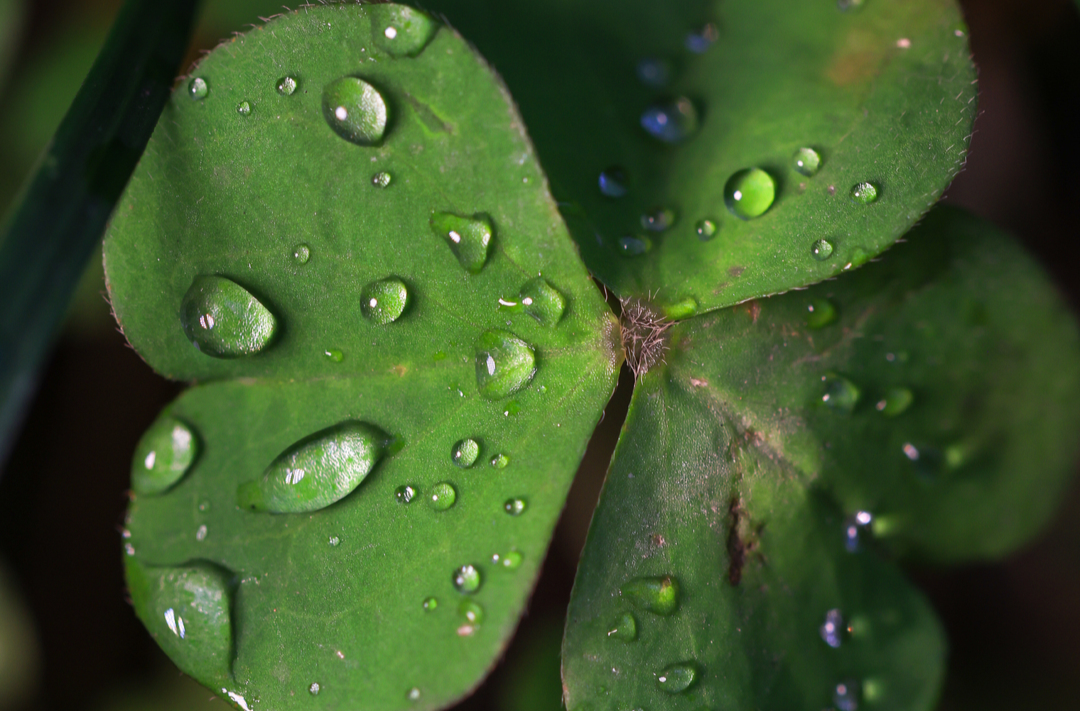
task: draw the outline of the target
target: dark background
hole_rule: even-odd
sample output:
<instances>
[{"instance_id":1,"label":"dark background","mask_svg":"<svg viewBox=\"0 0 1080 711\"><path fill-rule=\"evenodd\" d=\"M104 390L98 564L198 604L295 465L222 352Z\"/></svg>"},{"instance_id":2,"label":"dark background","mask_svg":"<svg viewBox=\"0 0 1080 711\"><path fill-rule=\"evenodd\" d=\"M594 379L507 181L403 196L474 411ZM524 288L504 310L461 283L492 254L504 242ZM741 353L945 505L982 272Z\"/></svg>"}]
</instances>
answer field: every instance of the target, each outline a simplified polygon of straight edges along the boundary
<instances>
[{"instance_id":1,"label":"dark background","mask_svg":"<svg viewBox=\"0 0 1080 711\"><path fill-rule=\"evenodd\" d=\"M131 453L140 434L181 388L154 375L125 342L107 316L99 268L90 270L43 376L42 385L0 483L0 557L29 611L40 649L35 672L26 674L19 709L193 709L211 704L211 695L183 677L153 644L125 601L119 529L125 504ZM963 3L979 74L979 111L967 166L947 192L946 199L988 218L1020 237L1043 263L1075 310L1080 304L1080 14L1071 0L971 0ZM941 710L1080 709L1080 486L1073 487L1054 526L1027 548L998 564L909 571L931 598L948 631L952 650ZM30 14L16 65L0 102L0 208L5 208L83 77L119 3L111 0L37 0L28 3ZM462 708L559 709L558 650L565 607L589 517L625 412L631 384L625 375L585 458L526 618L506 655L490 679ZM197 44L207 48L221 36L205 23Z\"/></svg>"}]
</instances>

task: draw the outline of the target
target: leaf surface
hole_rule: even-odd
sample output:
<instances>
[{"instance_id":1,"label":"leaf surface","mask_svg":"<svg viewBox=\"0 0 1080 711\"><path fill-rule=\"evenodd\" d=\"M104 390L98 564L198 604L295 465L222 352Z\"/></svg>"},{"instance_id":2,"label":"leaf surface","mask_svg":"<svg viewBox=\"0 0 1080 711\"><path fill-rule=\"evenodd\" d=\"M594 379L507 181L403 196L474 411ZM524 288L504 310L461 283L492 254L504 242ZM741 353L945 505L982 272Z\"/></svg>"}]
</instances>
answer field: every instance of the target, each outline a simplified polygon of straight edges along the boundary
<instances>
[{"instance_id":1,"label":"leaf surface","mask_svg":"<svg viewBox=\"0 0 1080 711\"><path fill-rule=\"evenodd\" d=\"M442 708L477 684L516 626L584 447L611 391L620 362L615 321L578 260L513 107L488 68L454 32L399 6L329 5L289 14L217 48L176 92L119 208L104 248L112 304L128 339L159 373L202 382L171 405L135 453L136 484L127 525L128 578L137 612L179 665L239 707L336 709L360 700L371 709ZM356 119L366 109L384 111L385 125ZM274 514L255 509L296 511L333 500L320 510ZM486 250L462 252L486 233Z\"/></svg>"}]
</instances>

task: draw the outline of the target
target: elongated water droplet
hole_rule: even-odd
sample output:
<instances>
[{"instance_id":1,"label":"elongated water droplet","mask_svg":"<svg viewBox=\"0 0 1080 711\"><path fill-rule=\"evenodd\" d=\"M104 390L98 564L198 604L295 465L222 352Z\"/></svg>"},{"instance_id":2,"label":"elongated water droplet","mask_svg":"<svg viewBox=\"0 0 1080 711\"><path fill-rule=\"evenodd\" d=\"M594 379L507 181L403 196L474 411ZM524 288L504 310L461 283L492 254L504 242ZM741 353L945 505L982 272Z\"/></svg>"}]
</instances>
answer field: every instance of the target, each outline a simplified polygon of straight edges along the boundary
<instances>
[{"instance_id":1,"label":"elongated water droplet","mask_svg":"<svg viewBox=\"0 0 1080 711\"><path fill-rule=\"evenodd\" d=\"M851 680L846 680L836 685L834 693L834 705L838 711L857 711L859 703L859 685L857 681Z\"/></svg>"},{"instance_id":2,"label":"elongated water droplet","mask_svg":"<svg viewBox=\"0 0 1080 711\"><path fill-rule=\"evenodd\" d=\"M417 488L411 485L401 485L395 489L395 498L399 504L410 504L415 498L418 492Z\"/></svg>"},{"instance_id":3,"label":"elongated water droplet","mask_svg":"<svg viewBox=\"0 0 1080 711\"><path fill-rule=\"evenodd\" d=\"M139 495L155 495L163 493L176 484L190 468L199 452L198 440L191 429L179 420L164 414L145 432L136 447L132 465L132 489Z\"/></svg>"},{"instance_id":4,"label":"elongated water droplet","mask_svg":"<svg viewBox=\"0 0 1080 711\"><path fill-rule=\"evenodd\" d=\"M179 567L148 567L129 557L126 561L127 582L136 613L164 651L181 670L208 686L215 687L231 681L230 669L233 652L233 636L231 616L232 596L236 586L236 578L231 573L208 563L200 563Z\"/></svg>"},{"instance_id":5,"label":"elongated water droplet","mask_svg":"<svg viewBox=\"0 0 1080 711\"><path fill-rule=\"evenodd\" d=\"M607 637L625 642L630 642L636 640L637 636L637 621L633 614L629 612L624 612L617 617L611 629L607 633Z\"/></svg>"},{"instance_id":6,"label":"elongated water droplet","mask_svg":"<svg viewBox=\"0 0 1080 711\"><path fill-rule=\"evenodd\" d=\"M467 564L459 567L453 571L452 580L455 589L464 594L472 594L479 590L482 582L480 571L475 566Z\"/></svg>"},{"instance_id":7,"label":"elongated water droplet","mask_svg":"<svg viewBox=\"0 0 1080 711\"><path fill-rule=\"evenodd\" d=\"M382 95L369 83L356 77L346 76L331 83L324 88L322 100L323 115L328 124L338 135L346 140L361 146L377 145L383 138L387 125L389 113L388 107Z\"/></svg>"},{"instance_id":8,"label":"elongated water droplet","mask_svg":"<svg viewBox=\"0 0 1080 711\"><path fill-rule=\"evenodd\" d=\"M653 58L644 58L638 62L636 69L638 79L645 85L652 88L662 88L667 85L670 79L671 71L670 63L664 60Z\"/></svg>"},{"instance_id":9,"label":"elongated water droplet","mask_svg":"<svg viewBox=\"0 0 1080 711\"><path fill-rule=\"evenodd\" d=\"M513 498L507 500L504 504L504 510L509 514L513 516L517 516L523 513L527 509L527 504L525 500L520 498Z\"/></svg>"},{"instance_id":10,"label":"elongated water droplet","mask_svg":"<svg viewBox=\"0 0 1080 711\"><path fill-rule=\"evenodd\" d=\"M210 91L207 82L202 77L196 77L189 82L188 89L189 96L195 100L200 100L206 97Z\"/></svg>"},{"instance_id":11,"label":"elongated water droplet","mask_svg":"<svg viewBox=\"0 0 1080 711\"><path fill-rule=\"evenodd\" d=\"M668 693L674 694L683 692L692 686L696 680L697 674L697 666L691 661L671 665L662 670L657 678L657 683L660 689Z\"/></svg>"},{"instance_id":12,"label":"elongated water droplet","mask_svg":"<svg viewBox=\"0 0 1080 711\"><path fill-rule=\"evenodd\" d=\"M814 329L819 329L831 324L836 320L838 313L834 305L828 299L820 298L811 301L807 306L807 314L806 321L809 328Z\"/></svg>"},{"instance_id":13,"label":"elongated water droplet","mask_svg":"<svg viewBox=\"0 0 1080 711\"><path fill-rule=\"evenodd\" d=\"M821 157L814 149L807 147L803 147L796 150L793 156L793 166L796 171L804 176L811 177L819 170L821 162Z\"/></svg>"},{"instance_id":14,"label":"elongated water droplet","mask_svg":"<svg viewBox=\"0 0 1080 711\"><path fill-rule=\"evenodd\" d=\"M237 106L237 113L243 116L249 116L252 110L250 102L246 101L241 101Z\"/></svg>"},{"instance_id":15,"label":"elongated water droplet","mask_svg":"<svg viewBox=\"0 0 1080 711\"><path fill-rule=\"evenodd\" d=\"M299 243L293 247L292 258L295 263L299 265L307 264L310 259L310 247L305 243Z\"/></svg>"},{"instance_id":16,"label":"elongated water droplet","mask_svg":"<svg viewBox=\"0 0 1080 711\"><path fill-rule=\"evenodd\" d=\"M339 363L343 361L344 357L343 352L337 349L327 349L323 354L325 358L331 362L335 363Z\"/></svg>"},{"instance_id":17,"label":"elongated water droplet","mask_svg":"<svg viewBox=\"0 0 1080 711\"><path fill-rule=\"evenodd\" d=\"M709 219L703 219L696 224L695 229L698 236L701 241L709 241L716 233L718 228L715 222Z\"/></svg>"},{"instance_id":18,"label":"elongated water droplet","mask_svg":"<svg viewBox=\"0 0 1080 711\"><path fill-rule=\"evenodd\" d=\"M392 181L392 177L390 173L385 171L381 171L372 176L372 183L375 187L384 188L388 187Z\"/></svg>"},{"instance_id":19,"label":"elongated water droplet","mask_svg":"<svg viewBox=\"0 0 1080 711\"><path fill-rule=\"evenodd\" d=\"M504 469L509 465L510 460L508 456L499 452L498 454L494 455L490 461L490 465L494 468L499 470Z\"/></svg>"},{"instance_id":20,"label":"elongated water droplet","mask_svg":"<svg viewBox=\"0 0 1080 711\"><path fill-rule=\"evenodd\" d=\"M493 329L484 332L478 340L475 361L475 370L478 388L481 395L488 399L499 399L513 394L529 383L536 373L535 353L533 347L524 341L505 331Z\"/></svg>"},{"instance_id":21,"label":"elongated water droplet","mask_svg":"<svg viewBox=\"0 0 1080 711\"><path fill-rule=\"evenodd\" d=\"M619 249L625 256L636 256L644 254L651 250L652 242L647 238L632 236L621 237L618 242Z\"/></svg>"},{"instance_id":22,"label":"elongated water droplet","mask_svg":"<svg viewBox=\"0 0 1080 711\"><path fill-rule=\"evenodd\" d=\"M275 459L260 478L240 485L237 494L238 505L248 510L278 513L308 512L321 509L343 498L358 487L383 455L391 441L390 437L372 425L357 421L347 421L316 433L297 442Z\"/></svg>"},{"instance_id":23,"label":"elongated water droplet","mask_svg":"<svg viewBox=\"0 0 1080 711\"><path fill-rule=\"evenodd\" d=\"M691 32L687 34L684 44L689 51L696 54L702 53L709 49L717 40L719 36L718 30L715 24L708 23L699 29Z\"/></svg>"},{"instance_id":24,"label":"elongated water droplet","mask_svg":"<svg viewBox=\"0 0 1080 711\"><path fill-rule=\"evenodd\" d=\"M399 278L390 277L367 284L361 292L361 310L366 319L377 325L387 325L397 320L404 312L408 304L409 296L408 288Z\"/></svg>"},{"instance_id":25,"label":"elongated water droplet","mask_svg":"<svg viewBox=\"0 0 1080 711\"><path fill-rule=\"evenodd\" d=\"M820 239L811 244L811 256L818 261L824 261L830 258L834 251L834 245L828 240L824 239Z\"/></svg>"},{"instance_id":26,"label":"elongated water droplet","mask_svg":"<svg viewBox=\"0 0 1080 711\"><path fill-rule=\"evenodd\" d=\"M422 602L422 606L425 611L430 612L434 611L438 606L438 602L437 598L433 597L428 597Z\"/></svg>"},{"instance_id":27,"label":"elongated water droplet","mask_svg":"<svg viewBox=\"0 0 1080 711\"><path fill-rule=\"evenodd\" d=\"M480 448L479 443L475 440L470 438L461 440L455 443L452 449L451 455L453 463L458 466L464 468L470 468L476 461L480 452Z\"/></svg>"},{"instance_id":28,"label":"elongated water droplet","mask_svg":"<svg viewBox=\"0 0 1080 711\"><path fill-rule=\"evenodd\" d=\"M772 177L762 169L754 167L742 170L732 175L725 185L724 193L726 207L736 216L744 220L753 219L765 213L771 206L775 200L776 184Z\"/></svg>"},{"instance_id":29,"label":"elongated water droplet","mask_svg":"<svg viewBox=\"0 0 1080 711\"><path fill-rule=\"evenodd\" d=\"M834 373L825 374L821 379L825 389L820 400L831 409L849 415L854 409L860 397L860 389L850 380Z\"/></svg>"},{"instance_id":30,"label":"elongated water droplet","mask_svg":"<svg viewBox=\"0 0 1080 711\"><path fill-rule=\"evenodd\" d=\"M862 182L853 186L850 193L853 200L858 203L863 204L869 204L875 202L879 197L877 187L869 182Z\"/></svg>"},{"instance_id":31,"label":"elongated water droplet","mask_svg":"<svg viewBox=\"0 0 1080 711\"><path fill-rule=\"evenodd\" d=\"M181 324L185 333L194 346L202 352L213 357L232 358L257 354L270 343L276 331L277 324L273 314L248 291L231 280L217 276L197 276L183 298L180 309Z\"/></svg>"},{"instance_id":32,"label":"elongated water droplet","mask_svg":"<svg viewBox=\"0 0 1080 711\"><path fill-rule=\"evenodd\" d=\"M280 95L291 96L296 90L298 86L298 82L297 79L291 76L286 76L279 79L276 84L276 89Z\"/></svg>"},{"instance_id":33,"label":"elongated water droplet","mask_svg":"<svg viewBox=\"0 0 1080 711\"><path fill-rule=\"evenodd\" d=\"M626 172L621 167L610 167L600 173L598 181L600 191L604 195L611 198L622 198L627 192L628 180Z\"/></svg>"},{"instance_id":34,"label":"elongated water droplet","mask_svg":"<svg viewBox=\"0 0 1080 711\"><path fill-rule=\"evenodd\" d=\"M432 508L437 511L445 511L453 507L456 502L456 498L457 492L453 485L445 481L437 484L432 487L428 496L428 500Z\"/></svg>"},{"instance_id":35,"label":"elongated water droplet","mask_svg":"<svg viewBox=\"0 0 1080 711\"><path fill-rule=\"evenodd\" d=\"M865 511L859 511L845 519L844 526L844 531L845 549L850 553L854 553L861 549L861 537L863 533L872 522L873 518L869 512Z\"/></svg>"},{"instance_id":36,"label":"elongated water droplet","mask_svg":"<svg viewBox=\"0 0 1080 711\"><path fill-rule=\"evenodd\" d=\"M463 268L474 274L479 273L487 261L489 248L493 233L493 228L489 219L484 216L466 217L450 213L435 213L432 217L430 223L434 232L445 240Z\"/></svg>"},{"instance_id":37,"label":"elongated water droplet","mask_svg":"<svg viewBox=\"0 0 1080 711\"><path fill-rule=\"evenodd\" d=\"M371 17L373 44L393 57L414 57L420 54L434 35L439 25L428 15L420 11L403 5L391 4L370 5L368 11Z\"/></svg>"},{"instance_id":38,"label":"elongated water droplet","mask_svg":"<svg viewBox=\"0 0 1080 711\"><path fill-rule=\"evenodd\" d=\"M475 627L482 623L484 618L484 610L479 604L471 600L466 599L461 601L458 610L460 615L465 618L466 622Z\"/></svg>"},{"instance_id":39,"label":"elongated water droplet","mask_svg":"<svg viewBox=\"0 0 1080 711\"><path fill-rule=\"evenodd\" d=\"M845 631L844 622L841 612L837 609L831 609L826 614L825 620L819 629L820 636L831 648L839 648L843 640L843 635Z\"/></svg>"},{"instance_id":40,"label":"elongated water droplet","mask_svg":"<svg viewBox=\"0 0 1080 711\"><path fill-rule=\"evenodd\" d=\"M665 143L680 143L696 133L699 127L699 117L698 112L693 103L687 97L680 97L672 101L654 104L645 109L640 118L641 125L651 136Z\"/></svg>"},{"instance_id":41,"label":"elongated water droplet","mask_svg":"<svg viewBox=\"0 0 1080 711\"><path fill-rule=\"evenodd\" d=\"M901 414L907 410L915 399L911 389L900 387L890 389L887 393L885 397L876 404L876 409L880 412L889 417L894 417Z\"/></svg>"},{"instance_id":42,"label":"elongated water droplet","mask_svg":"<svg viewBox=\"0 0 1080 711\"><path fill-rule=\"evenodd\" d=\"M654 232L662 232L672 227L676 221L676 215L675 211L669 208L655 208L641 216L641 224L644 229Z\"/></svg>"},{"instance_id":43,"label":"elongated water droplet","mask_svg":"<svg viewBox=\"0 0 1080 711\"><path fill-rule=\"evenodd\" d=\"M564 296L542 277L537 277L524 284L519 293L519 301L525 312L531 316L542 325L552 327L558 324L564 312L566 303Z\"/></svg>"},{"instance_id":44,"label":"elongated water droplet","mask_svg":"<svg viewBox=\"0 0 1080 711\"><path fill-rule=\"evenodd\" d=\"M679 584L675 578L668 576L662 577L648 577L636 578L625 583L620 589L621 595L630 601L635 607L658 615L665 616L671 615L677 608L679 604Z\"/></svg>"}]
</instances>

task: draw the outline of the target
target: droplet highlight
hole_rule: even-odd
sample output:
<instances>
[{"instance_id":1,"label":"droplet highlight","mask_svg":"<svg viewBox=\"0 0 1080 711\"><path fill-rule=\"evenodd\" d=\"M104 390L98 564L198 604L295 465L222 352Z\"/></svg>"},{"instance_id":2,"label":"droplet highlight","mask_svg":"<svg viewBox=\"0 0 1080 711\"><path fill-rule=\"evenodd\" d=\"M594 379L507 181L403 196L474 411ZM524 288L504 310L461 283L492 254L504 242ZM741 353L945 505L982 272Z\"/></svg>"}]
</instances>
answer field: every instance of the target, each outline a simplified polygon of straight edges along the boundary
<instances>
[{"instance_id":1,"label":"droplet highlight","mask_svg":"<svg viewBox=\"0 0 1080 711\"><path fill-rule=\"evenodd\" d=\"M563 294L542 277L537 277L524 284L519 293L519 302L526 313L532 317L543 326L550 327L556 326L561 319L566 307L566 300Z\"/></svg>"},{"instance_id":2,"label":"droplet highlight","mask_svg":"<svg viewBox=\"0 0 1080 711\"><path fill-rule=\"evenodd\" d=\"M620 589L620 594L636 607L644 611L663 616L668 616L675 612L679 604L679 585L676 579L670 576L662 577L648 577L636 578L625 583Z\"/></svg>"},{"instance_id":3,"label":"droplet highlight","mask_svg":"<svg viewBox=\"0 0 1080 711\"><path fill-rule=\"evenodd\" d=\"M672 664L661 671L657 677L657 685L661 690L671 694L675 694L683 692L690 688L696 681L698 672L696 664L688 661L676 664Z\"/></svg>"},{"instance_id":4,"label":"droplet highlight","mask_svg":"<svg viewBox=\"0 0 1080 711\"><path fill-rule=\"evenodd\" d=\"M641 127L654 138L665 143L673 144L682 142L693 135L698 131L700 123L698 111L691 100L685 97L680 97L674 100L651 105L645 109L640 118Z\"/></svg>"},{"instance_id":5,"label":"droplet highlight","mask_svg":"<svg viewBox=\"0 0 1080 711\"><path fill-rule=\"evenodd\" d=\"M637 639L637 621L633 614L629 612L624 612L617 617L612 627L607 633L607 638L614 639L624 642L631 642Z\"/></svg>"},{"instance_id":6,"label":"droplet highlight","mask_svg":"<svg viewBox=\"0 0 1080 711\"><path fill-rule=\"evenodd\" d=\"M820 329L831 324L836 320L838 313L836 308L830 300L822 298L812 300L807 306L806 319L807 326L812 329Z\"/></svg>"},{"instance_id":7,"label":"droplet highlight","mask_svg":"<svg viewBox=\"0 0 1080 711\"><path fill-rule=\"evenodd\" d=\"M516 392L529 383L536 373L536 358L534 349L530 344L505 331L493 329L484 332L478 340L475 361L475 370L478 388L481 395L489 400L500 399Z\"/></svg>"},{"instance_id":8,"label":"droplet highlight","mask_svg":"<svg viewBox=\"0 0 1080 711\"><path fill-rule=\"evenodd\" d=\"M509 456L499 453L494 455L490 461L490 465L497 470L505 469L509 465L510 461Z\"/></svg>"},{"instance_id":9,"label":"droplet highlight","mask_svg":"<svg viewBox=\"0 0 1080 711\"><path fill-rule=\"evenodd\" d=\"M482 623L484 618L484 611L482 606L471 600L465 599L460 603L458 609L459 613L469 625L475 627Z\"/></svg>"},{"instance_id":10,"label":"droplet highlight","mask_svg":"<svg viewBox=\"0 0 1080 711\"><path fill-rule=\"evenodd\" d=\"M626 173L622 168L616 167L610 167L600 173L598 181L600 192L605 196L612 198L620 198L626 195L628 188L628 177Z\"/></svg>"},{"instance_id":11,"label":"droplet highlight","mask_svg":"<svg viewBox=\"0 0 1080 711\"><path fill-rule=\"evenodd\" d=\"M329 349L323 352L324 357L329 361L333 363L341 363L344 358L343 352L337 349Z\"/></svg>"},{"instance_id":12,"label":"droplet highlight","mask_svg":"<svg viewBox=\"0 0 1080 711\"><path fill-rule=\"evenodd\" d=\"M422 604L422 608L427 612L431 612L438 608L439 604L437 598L433 597L428 597L423 600Z\"/></svg>"},{"instance_id":13,"label":"droplet highlight","mask_svg":"<svg viewBox=\"0 0 1080 711\"><path fill-rule=\"evenodd\" d=\"M831 648L839 648L843 640L843 634L845 630L843 617L839 609L831 609L826 614L825 620L819 629L820 636Z\"/></svg>"},{"instance_id":14,"label":"droplet highlight","mask_svg":"<svg viewBox=\"0 0 1080 711\"><path fill-rule=\"evenodd\" d=\"M196 348L207 355L220 358L232 358L253 355L263 350L273 339L277 326L276 318L263 304L244 288L229 279L217 276L197 276L181 301L180 312L181 324L186 336Z\"/></svg>"},{"instance_id":15,"label":"droplet highlight","mask_svg":"<svg viewBox=\"0 0 1080 711\"><path fill-rule=\"evenodd\" d=\"M819 239L812 244L810 252L812 257L818 261L825 261L831 257L835 249L833 243L825 239Z\"/></svg>"},{"instance_id":16,"label":"droplet highlight","mask_svg":"<svg viewBox=\"0 0 1080 711\"><path fill-rule=\"evenodd\" d=\"M506 512L512 516L517 516L522 514L527 508L527 502L521 498L511 498L506 501L503 507Z\"/></svg>"},{"instance_id":17,"label":"droplet highlight","mask_svg":"<svg viewBox=\"0 0 1080 711\"><path fill-rule=\"evenodd\" d=\"M834 373L823 375L821 380L824 386L824 391L821 397L821 402L831 409L844 414L851 414L860 399L860 389L850 380Z\"/></svg>"},{"instance_id":18,"label":"droplet highlight","mask_svg":"<svg viewBox=\"0 0 1080 711\"><path fill-rule=\"evenodd\" d=\"M372 176L372 183L375 187L382 188L388 187L392 181L392 177L390 173L385 171L381 171Z\"/></svg>"},{"instance_id":19,"label":"droplet highlight","mask_svg":"<svg viewBox=\"0 0 1080 711\"><path fill-rule=\"evenodd\" d=\"M879 196L877 187L871 183L867 182L862 182L853 186L850 192L851 197L856 203L863 204L869 204L877 201Z\"/></svg>"},{"instance_id":20,"label":"droplet highlight","mask_svg":"<svg viewBox=\"0 0 1080 711\"><path fill-rule=\"evenodd\" d=\"M372 146L381 142L385 133L389 115L389 109L381 93L370 84L357 77L345 76L326 86L323 92L322 105L324 118L332 130L345 140L361 146Z\"/></svg>"},{"instance_id":21,"label":"droplet highlight","mask_svg":"<svg viewBox=\"0 0 1080 711\"><path fill-rule=\"evenodd\" d=\"M807 147L803 147L796 150L792 159L794 170L799 173L807 177L811 177L817 173L821 164L821 157L814 149Z\"/></svg>"},{"instance_id":22,"label":"droplet highlight","mask_svg":"<svg viewBox=\"0 0 1080 711\"><path fill-rule=\"evenodd\" d=\"M415 499L418 493L418 489L411 485L401 485L395 489L395 498L398 503L403 504L409 504Z\"/></svg>"},{"instance_id":23,"label":"droplet highlight","mask_svg":"<svg viewBox=\"0 0 1080 711\"><path fill-rule=\"evenodd\" d=\"M404 282L395 277L390 277L367 284L361 292L361 311L367 320L377 325L388 325L398 320L404 312L409 302L409 291Z\"/></svg>"},{"instance_id":24,"label":"droplet highlight","mask_svg":"<svg viewBox=\"0 0 1080 711\"><path fill-rule=\"evenodd\" d=\"M309 690L310 695L317 696L322 688L318 682L314 682L310 684L308 691Z\"/></svg>"},{"instance_id":25,"label":"droplet highlight","mask_svg":"<svg viewBox=\"0 0 1080 711\"><path fill-rule=\"evenodd\" d=\"M847 680L836 685L833 699L837 711L857 711L859 703L859 685L857 681Z\"/></svg>"},{"instance_id":26,"label":"droplet highlight","mask_svg":"<svg viewBox=\"0 0 1080 711\"><path fill-rule=\"evenodd\" d=\"M310 247L305 243L299 243L293 247L292 254L292 258L295 263L299 265L306 265L310 259L311 253Z\"/></svg>"},{"instance_id":27,"label":"droplet highlight","mask_svg":"<svg viewBox=\"0 0 1080 711\"><path fill-rule=\"evenodd\" d=\"M492 563L505 569L512 570L517 569L523 561L523 555L518 551L512 550L502 555L498 554L493 554L492 559Z\"/></svg>"},{"instance_id":28,"label":"droplet highlight","mask_svg":"<svg viewBox=\"0 0 1080 711\"><path fill-rule=\"evenodd\" d=\"M298 81L293 76L286 76L279 79L276 83L276 89L278 93L284 96L290 96L295 92L298 87Z\"/></svg>"},{"instance_id":29,"label":"droplet highlight","mask_svg":"<svg viewBox=\"0 0 1080 711\"><path fill-rule=\"evenodd\" d=\"M914 400L914 394L910 389L902 387L898 387L889 389L884 398L876 403L875 408L884 415L888 417L894 417L900 415L910 407Z\"/></svg>"},{"instance_id":30,"label":"droplet highlight","mask_svg":"<svg viewBox=\"0 0 1080 711\"><path fill-rule=\"evenodd\" d=\"M479 273L487 261L490 243L493 235L493 228L489 218L482 216L467 217L449 213L435 213L429 222L434 232L445 240L463 268L474 274Z\"/></svg>"},{"instance_id":31,"label":"droplet highlight","mask_svg":"<svg viewBox=\"0 0 1080 711\"><path fill-rule=\"evenodd\" d=\"M132 465L132 488L136 494L153 496L164 493L173 487L187 473L199 452L199 443L194 433L186 424L171 416L160 416L143 435L136 447Z\"/></svg>"},{"instance_id":32,"label":"droplet highlight","mask_svg":"<svg viewBox=\"0 0 1080 711\"><path fill-rule=\"evenodd\" d=\"M188 85L188 95L194 100L200 100L205 98L209 92L209 88L207 82L202 77L196 77L191 80Z\"/></svg>"},{"instance_id":33,"label":"droplet highlight","mask_svg":"<svg viewBox=\"0 0 1080 711\"><path fill-rule=\"evenodd\" d=\"M705 241L711 240L718 230L717 224L713 220L707 219L702 219L694 227L700 241Z\"/></svg>"},{"instance_id":34,"label":"droplet highlight","mask_svg":"<svg viewBox=\"0 0 1080 711\"><path fill-rule=\"evenodd\" d=\"M640 221L643 228L651 232L663 232L669 229L675 224L677 215L674 210L667 208L655 208L641 215Z\"/></svg>"},{"instance_id":35,"label":"droplet highlight","mask_svg":"<svg viewBox=\"0 0 1080 711\"><path fill-rule=\"evenodd\" d=\"M243 116L247 116L250 115L252 108L250 102L246 101L240 101L237 106L237 113Z\"/></svg>"},{"instance_id":36,"label":"droplet highlight","mask_svg":"<svg viewBox=\"0 0 1080 711\"><path fill-rule=\"evenodd\" d=\"M469 438L460 440L454 444L451 453L451 458L454 464L462 468L469 468L476 462L480 452L480 447L478 442L473 439Z\"/></svg>"},{"instance_id":37,"label":"droplet highlight","mask_svg":"<svg viewBox=\"0 0 1080 711\"><path fill-rule=\"evenodd\" d=\"M482 582L481 575L479 571L475 566L467 564L459 567L453 571L452 578L452 583L456 590L464 594L472 594L476 592L480 589Z\"/></svg>"},{"instance_id":38,"label":"droplet highlight","mask_svg":"<svg viewBox=\"0 0 1080 711\"><path fill-rule=\"evenodd\" d=\"M452 508L456 502L457 491L451 483L444 481L437 484L432 487L428 495L428 500L431 507L436 511L442 512Z\"/></svg>"},{"instance_id":39,"label":"droplet highlight","mask_svg":"<svg viewBox=\"0 0 1080 711\"><path fill-rule=\"evenodd\" d=\"M861 549L863 532L871 525L873 518L869 512L865 511L859 511L854 514L846 518L844 524L844 536L845 548L849 553L853 553L857 552Z\"/></svg>"},{"instance_id":40,"label":"droplet highlight","mask_svg":"<svg viewBox=\"0 0 1080 711\"><path fill-rule=\"evenodd\" d=\"M647 238L632 236L624 236L618 240L619 251L626 256L638 256L646 253L650 251L652 247L652 242Z\"/></svg>"},{"instance_id":41,"label":"droplet highlight","mask_svg":"<svg viewBox=\"0 0 1080 711\"><path fill-rule=\"evenodd\" d=\"M438 24L428 15L420 11L403 5L393 4L370 5L368 11L372 21L372 42L380 49L393 57L416 57L423 51L438 29Z\"/></svg>"},{"instance_id":42,"label":"droplet highlight","mask_svg":"<svg viewBox=\"0 0 1080 711\"><path fill-rule=\"evenodd\" d=\"M776 184L773 178L764 170L755 167L739 171L730 177L725 186L724 193L725 203L730 212L740 219L749 220L763 215L773 204L776 192Z\"/></svg>"}]
</instances>

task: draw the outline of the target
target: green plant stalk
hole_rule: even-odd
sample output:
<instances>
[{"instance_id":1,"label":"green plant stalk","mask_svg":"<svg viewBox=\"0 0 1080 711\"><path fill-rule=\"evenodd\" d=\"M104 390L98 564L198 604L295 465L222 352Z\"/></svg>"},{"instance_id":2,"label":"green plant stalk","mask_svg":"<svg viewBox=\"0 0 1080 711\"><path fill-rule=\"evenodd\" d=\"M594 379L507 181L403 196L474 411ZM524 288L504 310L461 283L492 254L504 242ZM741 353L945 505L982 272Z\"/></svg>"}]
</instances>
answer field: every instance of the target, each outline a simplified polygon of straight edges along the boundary
<instances>
[{"instance_id":1,"label":"green plant stalk","mask_svg":"<svg viewBox=\"0 0 1080 711\"><path fill-rule=\"evenodd\" d=\"M5 304L0 319L0 461L5 457L39 374L40 364L65 313L79 277L99 241L112 210L141 155L166 102L194 25L200 0L129 0L122 8L104 46L88 76L4 226L0 246L0 303Z\"/></svg>"}]
</instances>

